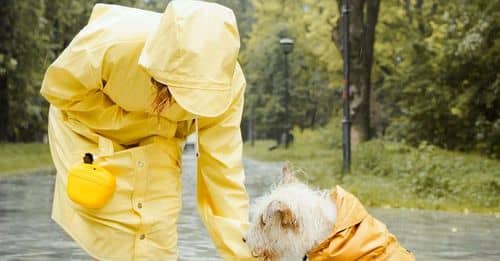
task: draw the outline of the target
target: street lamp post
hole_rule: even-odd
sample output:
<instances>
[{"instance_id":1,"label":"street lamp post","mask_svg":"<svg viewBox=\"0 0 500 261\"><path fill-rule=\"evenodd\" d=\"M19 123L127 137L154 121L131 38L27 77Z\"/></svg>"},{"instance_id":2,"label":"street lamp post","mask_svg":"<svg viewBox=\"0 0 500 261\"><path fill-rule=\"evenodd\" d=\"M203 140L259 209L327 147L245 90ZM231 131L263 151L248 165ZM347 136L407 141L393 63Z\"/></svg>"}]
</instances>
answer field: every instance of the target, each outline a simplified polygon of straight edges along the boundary
<instances>
[{"instance_id":1,"label":"street lamp post","mask_svg":"<svg viewBox=\"0 0 500 261\"><path fill-rule=\"evenodd\" d=\"M282 38L281 40L280 38L280 43L282 50L284 54L285 60L284 73L285 71L285 93L284 97L285 109L285 148L288 148L289 142L290 122L289 117L290 119L289 112L289 97L290 81L288 73L288 54L290 54L293 50L294 44L294 40L289 38Z\"/></svg>"},{"instance_id":2,"label":"street lamp post","mask_svg":"<svg viewBox=\"0 0 500 261\"><path fill-rule=\"evenodd\" d=\"M343 168L344 172L349 172L351 163L351 136L350 129L351 125L350 114L350 106L349 102L350 96L350 76L349 37L349 7L348 0L342 0L342 8L341 6L342 14L342 42L344 63L343 70L343 114L344 114L342 122L343 130Z\"/></svg>"}]
</instances>

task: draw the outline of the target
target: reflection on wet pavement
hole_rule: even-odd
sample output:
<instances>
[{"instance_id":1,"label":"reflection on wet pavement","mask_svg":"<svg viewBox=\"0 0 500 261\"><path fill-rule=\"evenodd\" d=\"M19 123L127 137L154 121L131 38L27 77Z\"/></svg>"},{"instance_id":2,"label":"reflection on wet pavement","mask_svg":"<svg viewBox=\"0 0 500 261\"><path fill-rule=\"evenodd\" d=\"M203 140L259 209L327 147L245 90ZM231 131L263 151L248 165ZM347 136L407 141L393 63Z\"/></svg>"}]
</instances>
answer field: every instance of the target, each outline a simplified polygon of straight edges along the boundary
<instances>
[{"instance_id":1,"label":"reflection on wet pavement","mask_svg":"<svg viewBox=\"0 0 500 261\"><path fill-rule=\"evenodd\" d=\"M50 218L50 214L54 176L47 174L18 176L0 180L0 260L90 260L89 256L74 243ZM470 214L466 215L454 213L414 210L392 209L369 209L373 215L384 222L405 247L413 251L419 260L500 260L500 253L497 240L500 236L500 218L489 215ZM195 157L189 153L183 156L183 208L179 221L179 247L181 260L220 260L196 212L195 183L194 173L195 165ZM264 163L245 159L245 167L247 175L247 188L252 199L269 190L270 185L276 181L281 165L276 163Z\"/></svg>"}]
</instances>

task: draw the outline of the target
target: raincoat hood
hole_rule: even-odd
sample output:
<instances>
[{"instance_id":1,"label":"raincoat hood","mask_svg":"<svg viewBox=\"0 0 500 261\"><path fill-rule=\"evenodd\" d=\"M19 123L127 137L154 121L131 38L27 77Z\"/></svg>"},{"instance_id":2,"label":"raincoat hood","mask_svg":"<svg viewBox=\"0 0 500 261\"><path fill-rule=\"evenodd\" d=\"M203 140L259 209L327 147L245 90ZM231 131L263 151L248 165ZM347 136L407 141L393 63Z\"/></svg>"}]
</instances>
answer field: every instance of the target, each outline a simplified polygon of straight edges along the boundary
<instances>
[{"instance_id":1,"label":"raincoat hood","mask_svg":"<svg viewBox=\"0 0 500 261\"><path fill-rule=\"evenodd\" d=\"M167 85L174 99L186 110L193 114L208 117L214 117L223 113L229 106L232 100L232 81L240 45L240 41L235 17L233 11L218 4L199 1L183 0L177 0L170 3L167 7L156 29L151 33L147 39L138 63L156 80Z\"/></svg>"}]
</instances>

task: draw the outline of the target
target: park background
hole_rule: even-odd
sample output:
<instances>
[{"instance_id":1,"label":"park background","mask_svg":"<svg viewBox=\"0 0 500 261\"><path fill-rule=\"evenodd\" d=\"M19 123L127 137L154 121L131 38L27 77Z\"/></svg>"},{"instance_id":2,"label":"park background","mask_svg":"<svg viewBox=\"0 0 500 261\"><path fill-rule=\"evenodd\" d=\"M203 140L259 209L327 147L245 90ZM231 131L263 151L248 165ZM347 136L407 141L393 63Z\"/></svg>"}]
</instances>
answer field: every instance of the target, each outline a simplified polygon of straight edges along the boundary
<instances>
[{"instance_id":1,"label":"park background","mask_svg":"<svg viewBox=\"0 0 500 261\"><path fill-rule=\"evenodd\" d=\"M291 161L292 166L304 174L302 178L321 187L342 183L371 205L496 212L500 210L500 41L500 0L444 1L419 0L351 1L351 116L353 120L353 156L351 173L342 174L341 94L342 68L340 18L340 0L221 0L216 1L233 9L237 17L242 41L240 58L247 80L245 107L241 131L246 141L245 156L266 160ZM0 7L0 134L0 173L8 174L51 164L47 146L39 143L46 142L48 104L39 94L40 85L47 67L86 23L95 1L62 0L58 1L40 0L25 1L5 0ZM162 12L168 1L142 0L102 1ZM286 65L279 41L286 36L296 42ZM287 150L281 145L283 134L291 128L295 142ZM289 65L289 86L287 92L284 68Z\"/></svg>"},{"instance_id":2,"label":"park background","mask_svg":"<svg viewBox=\"0 0 500 261\"><path fill-rule=\"evenodd\" d=\"M314 186L329 189L337 183L356 194L365 205L375 208L375 214L392 227L404 243L416 248L417 256L437 260L469 257L475 260L494 259L499 256L496 239L500 234L500 51L500 0L350 0L351 116L353 120L352 163L350 172L342 172L342 73L340 0L220 0L216 1L233 9L237 17L241 39L240 59L247 81L242 129L247 177L252 198L266 191L284 162L288 162L303 180ZM24 219L33 218L34 226L27 229L55 231L49 220L52 180L46 178L54 174L46 137L48 104L38 93L45 70L86 23L93 6L98 2L118 4L162 12L169 1L149 0L90 1L84 0L2 0L0 11L0 234L13 236L0 237L0 252L16 260L30 255L42 257L46 247L43 236L48 234L32 235L25 241L17 235L26 233ZM70 246L85 260L81 250L56 234L52 246L66 256ZM279 41L284 38L294 39L294 49L286 58ZM191 218L194 208L194 195L187 194L186 218ZM290 130L294 140L287 149L281 137ZM193 158L186 157L186 170L192 170ZM208 239L200 236L200 249L205 249ZM184 233L190 240L185 244L196 245L189 233ZM41 252L22 253L38 247ZM34 198L47 197L40 205ZM57 257L48 252L46 261ZM402 212L384 211L401 207ZM436 227L430 226L434 222L446 223ZM38 183L42 188L34 188L32 183ZM427 209L422 212L411 212L415 209ZM44 212L42 225L38 218ZM195 182L188 178L186 185Z\"/></svg>"}]
</instances>

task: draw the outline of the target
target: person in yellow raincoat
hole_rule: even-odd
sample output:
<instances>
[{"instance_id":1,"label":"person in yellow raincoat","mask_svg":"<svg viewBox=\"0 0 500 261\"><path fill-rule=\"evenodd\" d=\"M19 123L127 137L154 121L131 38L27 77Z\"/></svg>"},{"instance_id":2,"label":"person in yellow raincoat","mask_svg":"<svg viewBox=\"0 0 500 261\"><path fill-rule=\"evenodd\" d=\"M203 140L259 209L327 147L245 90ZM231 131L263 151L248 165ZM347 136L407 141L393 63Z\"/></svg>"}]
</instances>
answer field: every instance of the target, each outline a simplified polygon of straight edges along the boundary
<instances>
[{"instance_id":1,"label":"person in yellow raincoat","mask_svg":"<svg viewBox=\"0 0 500 261\"><path fill-rule=\"evenodd\" d=\"M414 255L400 245L395 236L389 232L386 226L381 222L370 215L356 197L337 185L331 196L337 207L337 214L336 221L331 233L328 238L321 242L307 253L307 259L313 261L359 260L361 261L368 260L412 261L416 260Z\"/></svg>"},{"instance_id":2,"label":"person in yellow raincoat","mask_svg":"<svg viewBox=\"0 0 500 261\"><path fill-rule=\"evenodd\" d=\"M245 80L237 59L240 43L235 17L231 9L212 3L185 0L171 2L163 14L119 6L99 4L94 7L89 21L57 59L48 67L40 93L50 102L48 133L52 157L57 171L53 203L52 218L93 257L100 260L178 260L176 224L181 205L181 153L186 136L197 131L197 197L199 214L221 256L226 260L246 260L252 258L241 239L247 228L248 197L244 185L240 123L242 115ZM80 161L87 151L96 157L95 164L104 167L116 177L116 190L107 204L100 209L88 209L71 201L66 192L68 169Z\"/></svg>"}]
</instances>

